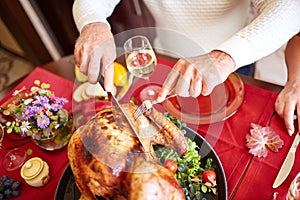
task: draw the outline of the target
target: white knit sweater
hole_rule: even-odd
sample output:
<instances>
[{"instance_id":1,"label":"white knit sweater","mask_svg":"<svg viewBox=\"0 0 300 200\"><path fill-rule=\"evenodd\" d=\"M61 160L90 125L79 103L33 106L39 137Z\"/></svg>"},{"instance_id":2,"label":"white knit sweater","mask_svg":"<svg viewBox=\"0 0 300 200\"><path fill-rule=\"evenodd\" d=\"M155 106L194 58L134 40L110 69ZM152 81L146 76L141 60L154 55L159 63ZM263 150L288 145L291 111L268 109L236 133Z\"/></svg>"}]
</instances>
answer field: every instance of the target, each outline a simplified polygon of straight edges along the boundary
<instances>
[{"instance_id":1,"label":"white knit sweater","mask_svg":"<svg viewBox=\"0 0 300 200\"><path fill-rule=\"evenodd\" d=\"M161 48L174 53L181 57L184 56L193 56L203 54L215 49L221 50L231 55L235 62L237 67L240 67L254 62L263 57L268 55L286 43L292 36L300 31L300 0L252 0L254 8L257 10L257 17L249 24L249 17L251 0L157 0L143 0L151 12L156 22L158 28L157 35L159 40L157 44L156 48ZM81 30L86 24L99 21L107 23L106 18L110 16L119 0L75 0L73 8L73 14L78 30Z\"/></svg>"}]
</instances>

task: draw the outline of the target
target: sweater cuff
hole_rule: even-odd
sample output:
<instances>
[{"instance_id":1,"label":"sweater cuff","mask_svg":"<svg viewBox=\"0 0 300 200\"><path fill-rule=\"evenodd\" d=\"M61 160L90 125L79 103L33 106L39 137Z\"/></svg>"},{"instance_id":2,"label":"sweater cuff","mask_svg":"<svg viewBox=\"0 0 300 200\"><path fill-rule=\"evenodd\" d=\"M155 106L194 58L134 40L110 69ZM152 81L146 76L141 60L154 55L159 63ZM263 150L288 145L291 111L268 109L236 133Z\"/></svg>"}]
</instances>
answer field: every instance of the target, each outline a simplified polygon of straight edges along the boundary
<instances>
[{"instance_id":1,"label":"sweater cuff","mask_svg":"<svg viewBox=\"0 0 300 200\"><path fill-rule=\"evenodd\" d=\"M90 13L92 14L88 14L83 16L78 20L76 24L77 28L79 31L80 33L81 31L85 25L92 23L98 22L102 22L108 25L109 29L111 29L109 22L105 19L107 18L98 13Z\"/></svg>"},{"instance_id":2,"label":"sweater cuff","mask_svg":"<svg viewBox=\"0 0 300 200\"><path fill-rule=\"evenodd\" d=\"M240 67L253 63L254 61L252 57L255 53L251 51L254 49L252 45L245 39L235 36L234 36L227 40L220 45L213 49L222 51L230 55L234 61L235 63L235 70L239 68Z\"/></svg>"}]
</instances>

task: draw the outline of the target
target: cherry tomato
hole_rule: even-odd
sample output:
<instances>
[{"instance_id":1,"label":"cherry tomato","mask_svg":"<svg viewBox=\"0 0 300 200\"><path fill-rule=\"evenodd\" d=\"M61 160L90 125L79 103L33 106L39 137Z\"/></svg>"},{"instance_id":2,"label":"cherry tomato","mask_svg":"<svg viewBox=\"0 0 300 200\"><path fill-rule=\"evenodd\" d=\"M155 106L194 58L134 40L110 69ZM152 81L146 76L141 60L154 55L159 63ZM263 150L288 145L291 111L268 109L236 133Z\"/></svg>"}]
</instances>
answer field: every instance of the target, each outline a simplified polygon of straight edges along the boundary
<instances>
[{"instance_id":1,"label":"cherry tomato","mask_svg":"<svg viewBox=\"0 0 300 200\"><path fill-rule=\"evenodd\" d=\"M177 162L171 159L169 159L164 162L164 167L168 169L173 173L175 173L176 172L178 167Z\"/></svg>"},{"instance_id":2,"label":"cherry tomato","mask_svg":"<svg viewBox=\"0 0 300 200\"><path fill-rule=\"evenodd\" d=\"M216 174L214 170L205 170L202 175L202 180L204 180L204 182L209 182L213 184L217 183L216 182Z\"/></svg>"}]
</instances>

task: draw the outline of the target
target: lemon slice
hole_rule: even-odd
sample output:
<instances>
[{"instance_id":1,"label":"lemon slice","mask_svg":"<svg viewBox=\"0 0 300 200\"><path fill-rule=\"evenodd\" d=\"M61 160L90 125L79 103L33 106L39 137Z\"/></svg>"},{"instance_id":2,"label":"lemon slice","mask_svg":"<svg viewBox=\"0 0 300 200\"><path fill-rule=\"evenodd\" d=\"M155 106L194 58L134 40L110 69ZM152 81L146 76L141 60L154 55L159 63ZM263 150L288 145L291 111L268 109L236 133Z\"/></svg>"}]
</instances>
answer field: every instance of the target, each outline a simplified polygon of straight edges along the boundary
<instances>
[{"instance_id":1,"label":"lemon slice","mask_svg":"<svg viewBox=\"0 0 300 200\"><path fill-rule=\"evenodd\" d=\"M73 100L78 103L84 101L83 96L82 98L82 93L85 92L86 88L88 87L89 83L85 82L87 83L84 83L77 87L73 93Z\"/></svg>"},{"instance_id":2,"label":"lemon slice","mask_svg":"<svg viewBox=\"0 0 300 200\"><path fill-rule=\"evenodd\" d=\"M115 62L114 63L114 85L122 87L127 85L127 72L125 67L119 63ZM75 73L76 79L80 82L84 82L88 81L88 77L82 73L77 65L75 65Z\"/></svg>"},{"instance_id":3,"label":"lemon slice","mask_svg":"<svg viewBox=\"0 0 300 200\"><path fill-rule=\"evenodd\" d=\"M114 85L117 86L122 87L127 85L127 72L125 67L119 63L115 62L114 63Z\"/></svg>"},{"instance_id":4,"label":"lemon slice","mask_svg":"<svg viewBox=\"0 0 300 200\"><path fill-rule=\"evenodd\" d=\"M76 79L80 82L84 82L88 81L88 77L81 72L80 71L79 67L76 65L75 66L75 73Z\"/></svg>"},{"instance_id":5,"label":"lemon slice","mask_svg":"<svg viewBox=\"0 0 300 200\"><path fill-rule=\"evenodd\" d=\"M99 83L95 84L89 84L89 85L86 90L86 94L91 97L103 97L107 96L107 93L102 87Z\"/></svg>"}]
</instances>

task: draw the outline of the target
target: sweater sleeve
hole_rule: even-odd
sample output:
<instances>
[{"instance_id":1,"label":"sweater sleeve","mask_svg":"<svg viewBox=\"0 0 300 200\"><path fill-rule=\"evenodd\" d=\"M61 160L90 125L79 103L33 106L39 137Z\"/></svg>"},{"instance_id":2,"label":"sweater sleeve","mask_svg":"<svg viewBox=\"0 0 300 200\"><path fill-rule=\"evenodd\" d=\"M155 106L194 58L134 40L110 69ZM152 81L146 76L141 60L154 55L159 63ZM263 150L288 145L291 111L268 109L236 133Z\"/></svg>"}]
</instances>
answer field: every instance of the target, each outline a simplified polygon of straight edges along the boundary
<instances>
[{"instance_id":1,"label":"sweater sleeve","mask_svg":"<svg viewBox=\"0 0 300 200\"><path fill-rule=\"evenodd\" d=\"M112 13L115 7L119 2L121 0L75 0L73 6L72 10L73 14L73 17L78 30L81 32L82 28L86 25L90 23L97 22L103 22L109 25L107 19Z\"/></svg>"},{"instance_id":2,"label":"sweater sleeve","mask_svg":"<svg viewBox=\"0 0 300 200\"><path fill-rule=\"evenodd\" d=\"M216 49L228 53L234 60L237 68L254 62L270 54L279 48L289 40L294 35L300 31L300 0L255 0L254 5L258 11L258 15L252 22L230 38L217 47Z\"/></svg>"}]
</instances>

